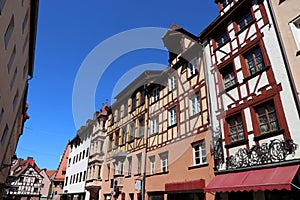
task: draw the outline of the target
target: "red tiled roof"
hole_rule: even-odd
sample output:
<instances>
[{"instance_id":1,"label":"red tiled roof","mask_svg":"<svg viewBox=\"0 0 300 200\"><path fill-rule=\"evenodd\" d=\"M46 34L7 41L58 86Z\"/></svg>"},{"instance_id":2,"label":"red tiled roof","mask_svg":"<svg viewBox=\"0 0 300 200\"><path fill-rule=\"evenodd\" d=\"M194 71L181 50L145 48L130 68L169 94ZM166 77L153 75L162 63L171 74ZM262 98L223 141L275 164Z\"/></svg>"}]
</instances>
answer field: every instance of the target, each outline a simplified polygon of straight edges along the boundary
<instances>
[{"instance_id":1,"label":"red tiled roof","mask_svg":"<svg viewBox=\"0 0 300 200\"><path fill-rule=\"evenodd\" d=\"M59 181L64 180L65 176L65 173L61 173L67 168L68 160L69 152L70 148L70 144L68 143L66 147L63 155L61 159L60 163L58 167L57 172L55 176L54 181Z\"/></svg>"},{"instance_id":2,"label":"red tiled roof","mask_svg":"<svg viewBox=\"0 0 300 200\"><path fill-rule=\"evenodd\" d=\"M50 178L58 171L56 170L47 170L46 173L50 180Z\"/></svg>"}]
</instances>

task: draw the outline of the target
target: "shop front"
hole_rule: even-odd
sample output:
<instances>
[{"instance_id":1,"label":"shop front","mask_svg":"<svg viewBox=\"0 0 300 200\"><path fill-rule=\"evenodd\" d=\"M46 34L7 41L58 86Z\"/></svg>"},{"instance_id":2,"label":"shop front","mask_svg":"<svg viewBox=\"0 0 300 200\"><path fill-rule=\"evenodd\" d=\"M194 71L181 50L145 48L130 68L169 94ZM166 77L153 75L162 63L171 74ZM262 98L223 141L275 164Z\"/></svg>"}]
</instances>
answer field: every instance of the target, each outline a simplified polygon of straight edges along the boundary
<instances>
[{"instance_id":1,"label":"shop front","mask_svg":"<svg viewBox=\"0 0 300 200\"><path fill-rule=\"evenodd\" d=\"M300 194L299 169L299 165L295 165L291 166L283 166L272 168L253 170L232 173L222 174L217 175L207 186L204 190L204 192L209 193L214 193L216 196L216 200L235 200L239 199L248 200L289 200L299 199Z\"/></svg>"}]
</instances>

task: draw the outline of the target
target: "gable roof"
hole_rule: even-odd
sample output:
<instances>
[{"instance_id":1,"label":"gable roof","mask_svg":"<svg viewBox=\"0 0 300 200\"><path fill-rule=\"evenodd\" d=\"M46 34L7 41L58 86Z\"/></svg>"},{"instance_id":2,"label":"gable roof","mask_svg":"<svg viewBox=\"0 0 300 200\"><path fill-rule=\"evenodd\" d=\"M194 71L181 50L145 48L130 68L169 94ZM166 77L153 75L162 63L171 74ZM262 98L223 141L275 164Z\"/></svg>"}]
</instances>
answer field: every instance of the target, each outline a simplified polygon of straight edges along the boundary
<instances>
[{"instance_id":1,"label":"gable roof","mask_svg":"<svg viewBox=\"0 0 300 200\"><path fill-rule=\"evenodd\" d=\"M66 171L67 166L68 162L68 158L70 149L70 142L67 143L69 144L67 144L62 157L60 161L60 163L57 169L57 172L53 180L56 181L64 181L65 175L65 174L61 172Z\"/></svg>"},{"instance_id":2,"label":"gable roof","mask_svg":"<svg viewBox=\"0 0 300 200\"><path fill-rule=\"evenodd\" d=\"M52 179L55 174L57 171L58 170L47 170L46 173L50 180L51 179Z\"/></svg>"},{"instance_id":3,"label":"gable roof","mask_svg":"<svg viewBox=\"0 0 300 200\"><path fill-rule=\"evenodd\" d=\"M27 160L21 159L23 158L18 158L18 159L15 165L11 167L11 171L14 173L11 173L13 174L11 175L16 177L21 175L29 166L33 168L33 169L39 173L41 171L37 165L36 164L33 158L32 157L28 157Z\"/></svg>"}]
</instances>

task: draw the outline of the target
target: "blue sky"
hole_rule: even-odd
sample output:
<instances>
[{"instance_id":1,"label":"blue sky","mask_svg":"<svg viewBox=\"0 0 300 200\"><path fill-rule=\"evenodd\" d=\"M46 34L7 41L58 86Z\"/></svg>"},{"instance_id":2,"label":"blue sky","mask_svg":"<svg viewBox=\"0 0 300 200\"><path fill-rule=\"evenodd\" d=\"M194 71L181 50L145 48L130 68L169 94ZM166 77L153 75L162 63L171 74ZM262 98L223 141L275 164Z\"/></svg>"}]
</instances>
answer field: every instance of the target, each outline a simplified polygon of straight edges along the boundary
<instances>
[{"instance_id":1,"label":"blue sky","mask_svg":"<svg viewBox=\"0 0 300 200\"><path fill-rule=\"evenodd\" d=\"M94 48L109 38L124 31L144 27L158 27L167 28L174 23L197 35L218 15L217 7L213 0L192 0L188 1L170 0L163 1L159 0L146 1L134 0L103 1L95 0L81 1L75 0L40 0L36 48L34 76L30 82L28 99L30 119L25 124L24 132L19 141L16 156L25 158L32 155L40 168L56 169L67 142L75 136L76 132L72 111L72 97L73 87L77 72L85 59ZM117 82L123 83L140 73L142 69L151 69L167 65L168 55L165 51L154 49L141 49L120 56L109 65L103 74L98 84L95 96L95 106L98 111L107 98L111 102ZM88 119L81 119L82 125ZM105 56L105 52L98 57L101 61L101 56ZM146 63L159 63L153 65ZM144 34L139 39L143 40ZM91 118L94 113L89 113ZM103 67L99 61L99 67ZM124 79L129 73L131 75Z\"/></svg>"}]
</instances>

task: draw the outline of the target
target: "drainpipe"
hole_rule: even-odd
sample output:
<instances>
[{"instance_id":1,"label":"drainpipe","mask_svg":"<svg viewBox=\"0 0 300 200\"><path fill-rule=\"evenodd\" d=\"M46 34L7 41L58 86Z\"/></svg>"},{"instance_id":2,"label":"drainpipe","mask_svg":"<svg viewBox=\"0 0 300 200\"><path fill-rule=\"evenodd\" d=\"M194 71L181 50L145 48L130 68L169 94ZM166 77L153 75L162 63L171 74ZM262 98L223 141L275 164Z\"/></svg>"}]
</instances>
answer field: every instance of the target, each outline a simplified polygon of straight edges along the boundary
<instances>
[{"instance_id":1,"label":"drainpipe","mask_svg":"<svg viewBox=\"0 0 300 200\"><path fill-rule=\"evenodd\" d=\"M294 102L295 102L298 114L299 119L300 117L300 102L298 96L297 91L292 75L287 57L280 33L276 19L275 14L273 9L271 0L266 0L268 6L269 12L270 10L271 17L274 27L277 38L280 48L280 49L283 59L287 73L289 81L289 82L291 86Z\"/></svg>"}]
</instances>

